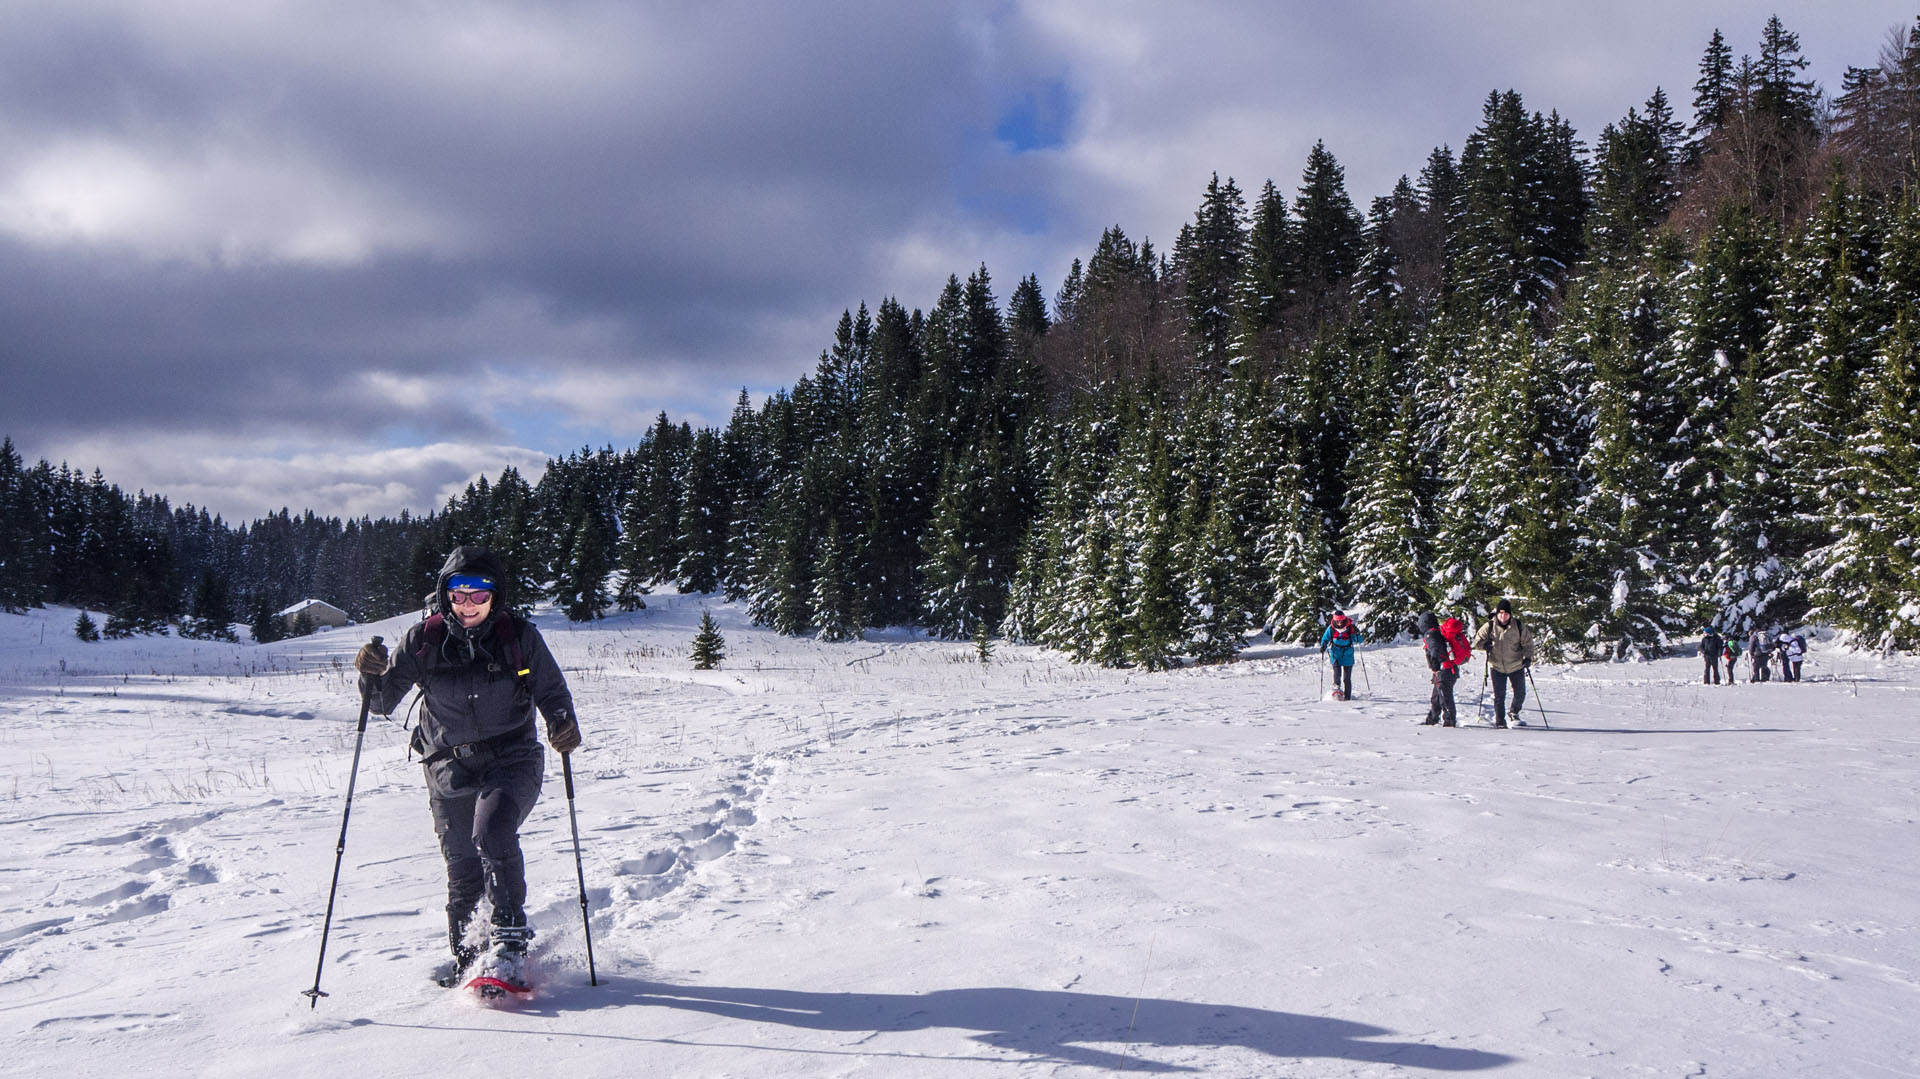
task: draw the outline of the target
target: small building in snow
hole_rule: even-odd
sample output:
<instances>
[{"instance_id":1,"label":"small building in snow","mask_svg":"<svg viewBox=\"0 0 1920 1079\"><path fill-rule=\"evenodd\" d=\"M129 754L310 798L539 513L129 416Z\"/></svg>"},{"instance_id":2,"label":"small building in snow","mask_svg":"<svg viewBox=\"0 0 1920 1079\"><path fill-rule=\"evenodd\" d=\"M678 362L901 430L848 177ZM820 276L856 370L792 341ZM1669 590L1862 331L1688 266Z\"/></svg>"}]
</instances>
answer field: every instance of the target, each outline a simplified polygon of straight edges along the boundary
<instances>
[{"instance_id":1,"label":"small building in snow","mask_svg":"<svg viewBox=\"0 0 1920 1079\"><path fill-rule=\"evenodd\" d=\"M353 623L344 611L324 601L313 599L306 599L276 613L289 635L294 634L300 617L304 612L314 629L343 627Z\"/></svg>"}]
</instances>

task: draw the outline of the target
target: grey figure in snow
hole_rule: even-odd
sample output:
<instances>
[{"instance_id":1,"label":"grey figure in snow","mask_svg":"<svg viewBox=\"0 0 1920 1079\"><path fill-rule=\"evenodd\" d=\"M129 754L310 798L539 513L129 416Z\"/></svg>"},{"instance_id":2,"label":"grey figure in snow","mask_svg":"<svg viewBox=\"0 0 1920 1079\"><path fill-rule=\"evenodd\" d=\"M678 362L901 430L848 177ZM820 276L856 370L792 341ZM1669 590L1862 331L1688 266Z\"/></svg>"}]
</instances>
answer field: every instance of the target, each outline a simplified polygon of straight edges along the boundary
<instances>
[{"instance_id":1,"label":"grey figure in snow","mask_svg":"<svg viewBox=\"0 0 1920 1079\"><path fill-rule=\"evenodd\" d=\"M449 556L439 573L428 618L410 628L392 661L380 644L367 645L355 660L372 711L389 715L415 685L421 687L422 699L411 747L421 756L431 812L447 871L449 939L455 962L450 984L467 972L517 988L525 986L523 964L532 931L525 917L526 881L518 832L541 794L545 759L536 735L535 708L544 717L549 745L563 755L578 749L581 739L570 691L559 666L534 624L509 612L501 562L486 549L460 545ZM484 953L469 940L468 931L483 898L490 906L488 949Z\"/></svg>"}]
</instances>

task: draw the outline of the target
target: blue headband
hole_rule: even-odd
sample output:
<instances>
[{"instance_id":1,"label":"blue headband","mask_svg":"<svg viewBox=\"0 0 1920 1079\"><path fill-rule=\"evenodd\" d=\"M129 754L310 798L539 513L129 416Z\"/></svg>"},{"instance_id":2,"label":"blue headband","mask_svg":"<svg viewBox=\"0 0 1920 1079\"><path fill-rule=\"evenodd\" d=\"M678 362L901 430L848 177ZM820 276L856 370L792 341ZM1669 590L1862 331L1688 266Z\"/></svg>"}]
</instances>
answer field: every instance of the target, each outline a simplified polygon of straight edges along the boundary
<instances>
[{"instance_id":1,"label":"blue headband","mask_svg":"<svg viewBox=\"0 0 1920 1079\"><path fill-rule=\"evenodd\" d=\"M449 578L447 584L448 589L463 589L494 590L496 586L494 580L489 576L469 574L456 574Z\"/></svg>"}]
</instances>

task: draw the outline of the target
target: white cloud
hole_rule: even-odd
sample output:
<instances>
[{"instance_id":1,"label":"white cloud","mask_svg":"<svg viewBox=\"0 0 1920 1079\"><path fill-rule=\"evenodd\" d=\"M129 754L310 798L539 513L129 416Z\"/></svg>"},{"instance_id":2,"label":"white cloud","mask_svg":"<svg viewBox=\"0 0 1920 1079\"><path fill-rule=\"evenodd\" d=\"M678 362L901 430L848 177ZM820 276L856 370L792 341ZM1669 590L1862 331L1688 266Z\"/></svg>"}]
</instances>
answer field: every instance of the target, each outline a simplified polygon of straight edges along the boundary
<instances>
[{"instance_id":1,"label":"white cloud","mask_svg":"<svg viewBox=\"0 0 1920 1079\"><path fill-rule=\"evenodd\" d=\"M339 267L360 263L382 252L425 251L448 256L460 247L457 229L363 179L329 171L328 165L287 148L227 140L189 147L145 146L108 138L60 136L35 149L15 149L0 170L0 231L41 246L80 245L123 248L144 257L228 266L289 262Z\"/></svg>"},{"instance_id":2,"label":"white cloud","mask_svg":"<svg viewBox=\"0 0 1920 1079\"><path fill-rule=\"evenodd\" d=\"M336 448L322 444L266 444L237 436L130 432L124 436L88 439L41 448L22 447L23 455L66 463L89 475L96 468L123 490L165 494L176 509L188 504L208 509L235 524L286 508L345 518L395 516L404 509L414 512L438 509L480 475L495 478L504 467L516 467L529 482L537 482L549 457L546 453L516 446L438 442L421 446L379 449Z\"/></svg>"}]
</instances>

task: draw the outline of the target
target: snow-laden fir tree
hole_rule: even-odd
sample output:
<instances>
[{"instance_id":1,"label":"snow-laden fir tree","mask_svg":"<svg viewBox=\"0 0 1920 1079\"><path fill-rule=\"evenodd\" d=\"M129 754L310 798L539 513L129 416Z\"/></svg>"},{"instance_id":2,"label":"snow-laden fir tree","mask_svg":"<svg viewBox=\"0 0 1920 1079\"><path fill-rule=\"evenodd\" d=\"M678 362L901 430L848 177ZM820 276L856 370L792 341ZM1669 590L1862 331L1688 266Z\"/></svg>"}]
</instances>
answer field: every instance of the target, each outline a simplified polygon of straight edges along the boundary
<instances>
[{"instance_id":1,"label":"snow-laden fir tree","mask_svg":"<svg viewBox=\"0 0 1920 1079\"><path fill-rule=\"evenodd\" d=\"M1861 380L1881 346L1881 336L1891 319L1876 283L1881 242L1879 219L1843 178L1837 177L1805 230L1790 243L1778 299L1779 321L1768 342L1773 382L1766 425L1772 432L1782 476L1794 508L1779 530L1778 553L1796 571L1805 552L1832 542L1833 510L1842 495L1838 473L1844 449L1860 415Z\"/></svg>"},{"instance_id":2,"label":"snow-laden fir tree","mask_svg":"<svg viewBox=\"0 0 1920 1079\"><path fill-rule=\"evenodd\" d=\"M606 590L606 581L612 569L606 554L607 545L598 514L584 505L576 521L570 552L556 582L556 599L569 620L578 622L598 619L613 600Z\"/></svg>"},{"instance_id":3,"label":"snow-laden fir tree","mask_svg":"<svg viewBox=\"0 0 1920 1079\"><path fill-rule=\"evenodd\" d=\"M1858 430L1850 437L1837 472L1832 506L1834 542L1811 553L1808 562L1819 572L1808 582L1816 605L1812 616L1856 633L1864 644L1883 650L1920 648L1920 325L1910 311L1901 311L1859 394L1865 412Z\"/></svg>"},{"instance_id":4,"label":"snow-laden fir tree","mask_svg":"<svg viewBox=\"0 0 1920 1079\"><path fill-rule=\"evenodd\" d=\"M712 618L710 610L703 610L702 619L691 650L695 670L712 670L725 656L725 641Z\"/></svg>"},{"instance_id":5,"label":"snow-laden fir tree","mask_svg":"<svg viewBox=\"0 0 1920 1079\"><path fill-rule=\"evenodd\" d=\"M1617 655L1641 654L1692 629L1691 605L1684 595L1693 561L1690 547L1676 557L1677 520L1698 509L1674 497L1661 480L1662 463L1680 419L1673 393L1660 376L1673 371L1673 298L1669 278L1680 256L1671 237L1661 241L1669 253L1648 266L1603 267L1579 287L1551 345L1556 364L1587 384L1580 413L1586 441L1576 469L1582 483L1573 511L1575 537L1571 553L1567 634L1587 651L1603 643Z\"/></svg>"},{"instance_id":6,"label":"snow-laden fir tree","mask_svg":"<svg viewBox=\"0 0 1920 1079\"><path fill-rule=\"evenodd\" d=\"M1369 632L1380 639L1412 629L1419 615L1431 606L1421 568L1431 563L1430 522L1420 491L1431 480L1422 464L1428 459L1418 451L1417 404L1411 395L1400 395L1390 420L1377 428L1351 459L1349 522L1346 533L1350 570L1347 593L1354 608L1366 612Z\"/></svg>"},{"instance_id":7,"label":"snow-laden fir tree","mask_svg":"<svg viewBox=\"0 0 1920 1079\"><path fill-rule=\"evenodd\" d=\"M843 537L837 519L829 522L815 565L811 606L819 640L834 642L861 638L865 628L858 587L854 579L858 560L852 544Z\"/></svg>"},{"instance_id":8,"label":"snow-laden fir tree","mask_svg":"<svg viewBox=\"0 0 1920 1079\"><path fill-rule=\"evenodd\" d=\"M1115 472L1114 500L1118 507L1124 559L1116 564L1118 593L1123 599L1124 652L1129 663L1154 671L1173 665L1182 650L1183 632L1181 574L1177 559L1177 495L1173 488L1171 448L1161 426L1163 410L1150 407L1144 420L1123 446L1120 465Z\"/></svg>"},{"instance_id":9,"label":"snow-laden fir tree","mask_svg":"<svg viewBox=\"0 0 1920 1079\"><path fill-rule=\"evenodd\" d=\"M1264 620L1265 628L1275 642L1314 643L1320 634L1324 616L1341 589L1333 568L1333 555L1325 537L1324 525L1295 454L1285 451L1277 469L1268 509L1269 528L1259 547L1270 590Z\"/></svg>"}]
</instances>

